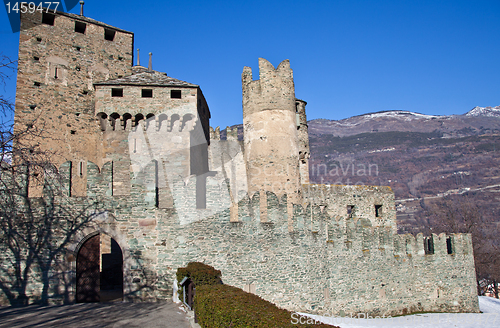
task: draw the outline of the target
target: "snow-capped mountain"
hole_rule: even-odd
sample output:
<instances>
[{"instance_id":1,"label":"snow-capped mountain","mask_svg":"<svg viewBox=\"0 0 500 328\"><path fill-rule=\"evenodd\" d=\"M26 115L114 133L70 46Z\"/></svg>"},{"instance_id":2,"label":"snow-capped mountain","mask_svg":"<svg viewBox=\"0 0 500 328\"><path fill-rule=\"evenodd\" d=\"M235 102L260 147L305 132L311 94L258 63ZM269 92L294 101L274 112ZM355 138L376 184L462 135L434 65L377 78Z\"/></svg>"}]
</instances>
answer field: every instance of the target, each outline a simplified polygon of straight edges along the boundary
<instances>
[{"instance_id":1,"label":"snow-capped mountain","mask_svg":"<svg viewBox=\"0 0 500 328\"><path fill-rule=\"evenodd\" d=\"M477 106L465 114L467 116L477 116L496 117L500 117L500 106L492 107L481 107Z\"/></svg>"},{"instance_id":2,"label":"snow-capped mountain","mask_svg":"<svg viewBox=\"0 0 500 328\"><path fill-rule=\"evenodd\" d=\"M430 119L441 118L445 116L430 115L422 114L414 112L401 110L392 110L390 111L382 111L378 112L359 115L359 117L370 118L368 119L377 118L396 118L408 120L419 119Z\"/></svg>"},{"instance_id":3,"label":"snow-capped mountain","mask_svg":"<svg viewBox=\"0 0 500 328\"><path fill-rule=\"evenodd\" d=\"M400 110L384 111L355 116L341 120L332 120L318 119L309 121L309 133L313 135L324 134L331 134L335 136L347 136L370 132L404 131L409 132L426 132L439 131L448 136L471 135L489 133L500 129L500 107L476 107L464 115L451 115L447 116L431 115L427 115L414 112Z\"/></svg>"}]
</instances>

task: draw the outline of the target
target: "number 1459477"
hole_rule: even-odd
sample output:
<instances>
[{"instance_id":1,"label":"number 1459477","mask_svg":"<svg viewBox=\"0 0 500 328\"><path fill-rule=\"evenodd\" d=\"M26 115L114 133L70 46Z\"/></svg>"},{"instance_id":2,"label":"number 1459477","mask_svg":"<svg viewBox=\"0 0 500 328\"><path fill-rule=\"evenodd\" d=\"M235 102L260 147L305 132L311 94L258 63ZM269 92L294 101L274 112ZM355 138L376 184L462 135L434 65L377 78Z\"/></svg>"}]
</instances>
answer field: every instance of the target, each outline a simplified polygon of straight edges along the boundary
<instances>
[{"instance_id":1,"label":"number 1459477","mask_svg":"<svg viewBox=\"0 0 500 328\"><path fill-rule=\"evenodd\" d=\"M34 14L32 13L38 12L42 13L44 9L47 10L44 12L48 13L50 9L55 13L60 3L58 2L41 2L37 5L36 3L32 2L8 2L6 4L7 14L14 13L29 13Z\"/></svg>"}]
</instances>

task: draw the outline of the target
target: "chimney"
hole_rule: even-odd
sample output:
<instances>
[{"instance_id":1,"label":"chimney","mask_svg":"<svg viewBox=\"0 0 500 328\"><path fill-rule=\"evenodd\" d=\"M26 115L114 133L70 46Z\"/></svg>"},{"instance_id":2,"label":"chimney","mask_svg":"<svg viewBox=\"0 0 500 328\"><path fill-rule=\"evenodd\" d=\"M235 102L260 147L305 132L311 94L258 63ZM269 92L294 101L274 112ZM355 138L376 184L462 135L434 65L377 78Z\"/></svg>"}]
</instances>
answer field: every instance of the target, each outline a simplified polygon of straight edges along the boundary
<instances>
[{"instance_id":1,"label":"chimney","mask_svg":"<svg viewBox=\"0 0 500 328\"><path fill-rule=\"evenodd\" d=\"M84 4L84 1L81 1L79 2L81 6L80 11L80 16L84 16L83 8Z\"/></svg>"},{"instance_id":2,"label":"chimney","mask_svg":"<svg viewBox=\"0 0 500 328\"><path fill-rule=\"evenodd\" d=\"M137 50L137 66L140 66L140 51L138 47Z\"/></svg>"},{"instance_id":3,"label":"chimney","mask_svg":"<svg viewBox=\"0 0 500 328\"><path fill-rule=\"evenodd\" d=\"M152 71L152 54L150 51L149 56L149 61L148 70L151 71Z\"/></svg>"}]
</instances>

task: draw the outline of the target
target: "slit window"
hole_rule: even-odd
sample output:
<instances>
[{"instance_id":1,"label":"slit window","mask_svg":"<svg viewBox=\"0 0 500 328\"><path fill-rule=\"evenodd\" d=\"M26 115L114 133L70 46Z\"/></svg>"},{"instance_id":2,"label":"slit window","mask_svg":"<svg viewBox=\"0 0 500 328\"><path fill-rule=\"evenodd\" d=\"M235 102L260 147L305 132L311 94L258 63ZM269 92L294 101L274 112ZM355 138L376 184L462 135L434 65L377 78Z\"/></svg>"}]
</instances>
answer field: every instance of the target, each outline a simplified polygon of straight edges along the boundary
<instances>
[{"instance_id":1,"label":"slit window","mask_svg":"<svg viewBox=\"0 0 500 328\"><path fill-rule=\"evenodd\" d=\"M48 13L44 12L42 15L42 23L45 24L53 26L55 21L55 15Z\"/></svg>"},{"instance_id":2,"label":"slit window","mask_svg":"<svg viewBox=\"0 0 500 328\"><path fill-rule=\"evenodd\" d=\"M355 209L354 211L355 206L353 205L347 205L347 213L348 217L352 217L354 215Z\"/></svg>"},{"instance_id":3,"label":"slit window","mask_svg":"<svg viewBox=\"0 0 500 328\"><path fill-rule=\"evenodd\" d=\"M86 24L82 22L75 21L75 32L85 34L86 28Z\"/></svg>"},{"instance_id":4,"label":"slit window","mask_svg":"<svg viewBox=\"0 0 500 328\"><path fill-rule=\"evenodd\" d=\"M116 31L109 29L105 29L104 34L104 36L105 40L112 41L114 41L115 36L116 32Z\"/></svg>"},{"instance_id":5,"label":"slit window","mask_svg":"<svg viewBox=\"0 0 500 328\"><path fill-rule=\"evenodd\" d=\"M171 98L177 99L181 99L181 90L171 90Z\"/></svg>"},{"instance_id":6,"label":"slit window","mask_svg":"<svg viewBox=\"0 0 500 328\"><path fill-rule=\"evenodd\" d=\"M145 98L152 98L153 96L153 90L151 89L142 89L142 97Z\"/></svg>"},{"instance_id":7,"label":"slit window","mask_svg":"<svg viewBox=\"0 0 500 328\"><path fill-rule=\"evenodd\" d=\"M382 205L375 205L375 217L382 217Z\"/></svg>"},{"instance_id":8,"label":"slit window","mask_svg":"<svg viewBox=\"0 0 500 328\"><path fill-rule=\"evenodd\" d=\"M425 237L424 240L424 246L425 254L428 255L434 254L434 247L433 238L431 237Z\"/></svg>"},{"instance_id":9,"label":"slit window","mask_svg":"<svg viewBox=\"0 0 500 328\"><path fill-rule=\"evenodd\" d=\"M453 254L453 250L452 239L451 237L447 237L446 239L447 253L448 254Z\"/></svg>"},{"instance_id":10,"label":"slit window","mask_svg":"<svg viewBox=\"0 0 500 328\"><path fill-rule=\"evenodd\" d=\"M407 255L411 255L412 254L411 249L411 244L409 240L406 240L405 245L406 243L406 253Z\"/></svg>"},{"instance_id":11,"label":"slit window","mask_svg":"<svg viewBox=\"0 0 500 328\"><path fill-rule=\"evenodd\" d=\"M121 88L112 88L112 97L123 97L123 89Z\"/></svg>"}]
</instances>

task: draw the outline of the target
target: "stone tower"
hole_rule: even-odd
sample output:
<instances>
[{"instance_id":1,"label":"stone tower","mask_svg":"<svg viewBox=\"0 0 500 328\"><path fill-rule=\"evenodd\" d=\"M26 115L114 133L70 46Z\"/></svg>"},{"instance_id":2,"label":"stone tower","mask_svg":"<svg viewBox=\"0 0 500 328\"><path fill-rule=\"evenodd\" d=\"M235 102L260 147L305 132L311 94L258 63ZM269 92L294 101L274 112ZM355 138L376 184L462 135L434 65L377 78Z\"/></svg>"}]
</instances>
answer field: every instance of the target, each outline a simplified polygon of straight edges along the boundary
<instances>
[{"instance_id":1,"label":"stone tower","mask_svg":"<svg viewBox=\"0 0 500 328\"><path fill-rule=\"evenodd\" d=\"M243 107L244 140L245 158L247 168L248 188L250 194L260 191L271 191L279 195L286 193L294 203L300 198L299 143L297 128L296 102L292 70L287 59L281 62L276 69L265 59L259 57L259 80L253 80L251 67L244 67L242 75Z\"/></svg>"},{"instance_id":2,"label":"stone tower","mask_svg":"<svg viewBox=\"0 0 500 328\"><path fill-rule=\"evenodd\" d=\"M101 134L94 110L94 83L124 76L130 75L132 66L133 33L99 22L84 16L43 10L43 13L21 14L21 24L15 112L15 132L20 133L30 126L34 126L30 134L23 138L24 146L39 147L41 151L51 154L51 161L57 166L68 160L73 163L71 170L73 185L73 193L76 197L85 195L86 183L86 162L91 161L102 167L102 152L99 141ZM41 191L39 187L30 184L30 195L35 196Z\"/></svg>"}]
</instances>

